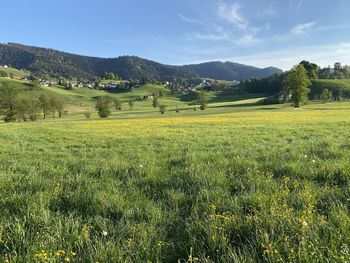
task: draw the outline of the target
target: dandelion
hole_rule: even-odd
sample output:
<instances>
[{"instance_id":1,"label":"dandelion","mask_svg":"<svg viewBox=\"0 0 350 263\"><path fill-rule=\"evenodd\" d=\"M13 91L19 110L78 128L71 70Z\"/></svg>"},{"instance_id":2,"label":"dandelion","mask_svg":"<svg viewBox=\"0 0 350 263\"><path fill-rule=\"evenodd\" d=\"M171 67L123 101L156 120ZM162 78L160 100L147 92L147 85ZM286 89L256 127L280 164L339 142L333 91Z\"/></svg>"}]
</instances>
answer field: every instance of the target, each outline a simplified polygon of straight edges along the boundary
<instances>
[{"instance_id":1,"label":"dandelion","mask_svg":"<svg viewBox=\"0 0 350 263\"><path fill-rule=\"evenodd\" d=\"M316 160L312 160L313 163L316 163Z\"/></svg>"},{"instance_id":2,"label":"dandelion","mask_svg":"<svg viewBox=\"0 0 350 263\"><path fill-rule=\"evenodd\" d=\"M143 166L144 165L140 164L140 168L143 168Z\"/></svg>"},{"instance_id":3,"label":"dandelion","mask_svg":"<svg viewBox=\"0 0 350 263\"><path fill-rule=\"evenodd\" d=\"M65 251L63 250L57 250L56 253L52 253L57 257L63 257L65 255Z\"/></svg>"},{"instance_id":4,"label":"dandelion","mask_svg":"<svg viewBox=\"0 0 350 263\"><path fill-rule=\"evenodd\" d=\"M160 247L164 246L164 241L158 241L158 246Z\"/></svg>"},{"instance_id":5,"label":"dandelion","mask_svg":"<svg viewBox=\"0 0 350 263\"><path fill-rule=\"evenodd\" d=\"M303 221L302 224L303 227L307 227L308 225L309 224L305 221Z\"/></svg>"},{"instance_id":6,"label":"dandelion","mask_svg":"<svg viewBox=\"0 0 350 263\"><path fill-rule=\"evenodd\" d=\"M63 260L66 262L70 262L72 260L68 257L67 257Z\"/></svg>"},{"instance_id":7,"label":"dandelion","mask_svg":"<svg viewBox=\"0 0 350 263\"><path fill-rule=\"evenodd\" d=\"M308 158L308 156L306 155L303 156L306 158Z\"/></svg>"},{"instance_id":8,"label":"dandelion","mask_svg":"<svg viewBox=\"0 0 350 263\"><path fill-rule=\"evenodd\" d=\"M83 227L82 231L82 235L84 239L84 240L88 240L89 238L90 233L90 229L89 225L85 224Z\"/></svg>"}]
</instances>

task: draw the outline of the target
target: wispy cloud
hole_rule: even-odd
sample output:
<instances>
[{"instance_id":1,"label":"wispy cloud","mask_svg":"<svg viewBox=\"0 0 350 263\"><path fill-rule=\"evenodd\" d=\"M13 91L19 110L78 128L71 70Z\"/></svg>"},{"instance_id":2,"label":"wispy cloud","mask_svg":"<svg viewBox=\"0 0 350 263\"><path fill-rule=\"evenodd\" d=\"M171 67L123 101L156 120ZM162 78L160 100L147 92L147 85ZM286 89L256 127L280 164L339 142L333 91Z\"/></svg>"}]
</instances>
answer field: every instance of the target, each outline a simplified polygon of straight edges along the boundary
<instances>
[{"instance_id":1,"label":"wispy cloud","mask_svg":"<svg viewBox=\"0 0 350 263\"><path fill-rule=\"evenodd\" d=\"M268 17L276 17L278 14L276 6L276 3L273 1L271 1L266 9L262 11L263 15L267 16Z\"/></svg>"},{"instance_id":2,"label":"wispy cloud","mask_svg":"<svg viewBox=\"0 0 350 263\"><path fill-rule=\"evenodd\" d=\"M227 60L261 67L276 66L286 70L290 69L294 65L298 64L301 60L308 60L317 64L323 67L330 65L337 61L341 61L345 64L350 64L350 42L346 43L323 45L319 45L305 46L292 49L280 50L278 51L261 53L253 55L238 57L233 57L220 59L227 61Z\"/></svg>"},{"instance_id":3,"label":"wispy cloud","mask_svg":"<svg viewBox=\"0 0 350 263\"><path fill-rule=\"evenodd\" d=\"M304 2L304 0L300 0L297 5L296 8L298 10L301 8Z\"/></svg>"},{"instance_id":4,"label":"wispy cloud","mask_svg":"<svg viewBox=\"0 0 350 263\"><path fill-rule=\"evenodd\" d=\"M202 19L193 18L189 18L178 13L179 18L183 21L189 23L200 25L202 26L201 30L185 34L185 41L200 41L204 40L217 42L220 41L226 41L232 44L242 46L250 46L258 43L262 40L257 37L258 32L261 30L269 30L270 27L269 22L262 27L254 27L244 15L242 11L243 7L241 4L237 3L230 4L224 3L219 3L214 11L203 15Z\"/></svg>"},{"instance_id":5,"label":"wispy cloud","mask_svg":"<svg viewBox=\"0 0 350 263\"><path fill-rule=\"evenodd\" d=\"M203 40L214 41L229 40L229 38L227 35L223 34L208 34L197 32L193 32L185 35L185 39L188 41Z\"/></svg>"},{"instance_id":6,"label":"wispy cloud","mask_svg":"<svg viewBox=\"0 0 350 263\"><path fill-rule=\"evenodd\" d=\"M238 42L240 45L249 46L259 43L262 40L258 38L251 34L245 34L247 35L243 35L238 41Z\"/></svg>"},{"instance_id":7,"label":"wispy cloud","mask_svg":"<svg viewBox=\"0 0 350 263\"><path fill-rule=\"evenodd\" d=\"M240 13L242 6L238 3L234 3L231 5L229 5L225 3L221 3L219 6L217 13L218 17L225 21L242 30L246 30L248 26L248 20Z\"/></svg>"},{"instance_id":8,"label":"wispy cloud","mask_svg":"<svg viewBox=\"0 0 350 263\"><path fill-rule=\"evenodd\" d=\"M205 26L205 22L201 21L202 20L187 17L181 14L177 14L177 15L183 22L195 24L203 26L204 24Z\"/></svg>"},{"instance_id":9,"label":"wispy cloud","mask_svg":"<svg viewBox=\"0 0 350 263\"><path fill-rule=\"evenodd\" d=\"M299 24L297 25L291 29L291 32L295 34L303 34L313 28L316 24L315 22L307 22L309 23Z\"/></svg>"}]
</instances>

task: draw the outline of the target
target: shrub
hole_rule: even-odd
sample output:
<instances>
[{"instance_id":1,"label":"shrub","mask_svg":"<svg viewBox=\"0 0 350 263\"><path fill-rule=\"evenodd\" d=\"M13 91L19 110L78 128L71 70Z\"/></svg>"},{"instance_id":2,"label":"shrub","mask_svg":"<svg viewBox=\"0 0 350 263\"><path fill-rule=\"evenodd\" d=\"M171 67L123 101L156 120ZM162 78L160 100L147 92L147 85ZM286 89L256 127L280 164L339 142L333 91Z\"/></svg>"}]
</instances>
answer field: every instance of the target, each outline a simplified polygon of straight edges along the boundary
<instances>
[{"instance_id":1,"label":"shrub","mask_svg":"<svg viewBox=\"0 0 350 263\"><path fill-rule=\"evenodd\" d=\"M91 113L89 112L85 112L84 115L86 119L90 119L91 115Z\"/></svg>"},{"instance_id":2,"label":"shrub","mask_svg":"<svg viewBox=\"0 0 350 263\"><path fill-rule=\"evenodd\" d=\"M160 105L159 107L161 114L164 114L167 106L165 105Z\"/></svg>"}]
</instances>

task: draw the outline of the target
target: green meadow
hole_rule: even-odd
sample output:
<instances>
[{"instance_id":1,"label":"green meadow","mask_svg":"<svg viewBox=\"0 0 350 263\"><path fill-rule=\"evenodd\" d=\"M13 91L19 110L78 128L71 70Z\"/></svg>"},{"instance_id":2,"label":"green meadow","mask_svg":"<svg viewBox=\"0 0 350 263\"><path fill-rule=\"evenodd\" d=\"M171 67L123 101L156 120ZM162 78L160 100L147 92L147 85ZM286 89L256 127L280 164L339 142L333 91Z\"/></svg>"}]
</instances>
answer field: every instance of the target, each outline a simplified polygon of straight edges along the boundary
<instances>
[{"instance_id":1,"label":"green meadow","mask_svg":"<svg viewBox=\"0 0 350 263\"><path fill-rule=\"evenodd\" d=\"M0 83L18 89L20 97L47 95L61 98L66 104L63 118L42 120L35 122L0 123L0 192L1 196L0 235L0 261L7 262L346 262L350 260L349 243L350 220L348 195L350 166L348 160L350 154L349 135L350 102L322 103L315 101L299 109L292 108L290 104L276 105L263 105L264 94L237 94L233 92L208 92L208 109L202 112L196 104L196 94L174 95L163 86L150 84L133 90L112 93L84 88L65 89L60 86L45 87L33 89L29 82L0 78ZM123 103L122 110L113 112L109 119L100 120L94 110L95 101L102 96L118 97ZM317 93L317 89L342 87L346 96L348 81L320 80L313 83L312 90ZM166 113L160 115L159 108L152 108L152 99L142 98L161 91L159 103L167 106ZM135 100L132 110L128 105L129 100ZM90 112L92 118L86 119L84 114Z\"/></svg>"},{"instance_id":2,"label":"green meadow","mask_svg":"<svg viewBox=\"0 0 350 263\"><path fill-rule=\"evenodd\" d=\"M94 112L94 100L106 92L86 89L65 90L58 86L29 91L22 82L22 95L44 93L65 98L67 112L63 117L32 122L0 123L0 262L249 262L350 262L350 181L349 177L350 167L350 102L319 103L315 102L296 110L289 105L261 105L262 96L210 93L208 110L201 111L189 105L192 97L174 96L161 86L145 86L132 92L107 94L119 98L124 102L122 111L114 112L109 119L100 120ZM151 106L152 100L137 101L132 111L127 105L128 99L146 95L151 89L162 89L164 94L160 101L168 106L164 116ZM93 112L91 119L85 119L83 112Z\"/></svg>"}]
</instances>

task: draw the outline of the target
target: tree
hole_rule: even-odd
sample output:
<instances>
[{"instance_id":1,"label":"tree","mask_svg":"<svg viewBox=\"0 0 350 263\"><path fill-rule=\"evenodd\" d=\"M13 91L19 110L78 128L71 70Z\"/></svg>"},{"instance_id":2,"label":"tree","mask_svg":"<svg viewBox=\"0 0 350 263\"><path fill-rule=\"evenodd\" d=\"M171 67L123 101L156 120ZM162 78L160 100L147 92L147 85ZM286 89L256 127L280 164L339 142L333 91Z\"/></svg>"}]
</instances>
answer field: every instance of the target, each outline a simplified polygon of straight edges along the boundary
<instances>
[{"instance_id":1,"label":"tree","mask_svg":"<svg viewBox=\"0 0 350 263\"><path fill-rule=\"evenodd\" d=\"M117 98L114 99L114 104L116 111L123 109L122 108L122 102Z\"/></svg>"},{"instance_id":2,"label":"tree","mask_svg":"<svg viewBox=\"0 0 350 263\"><path fill-rule=\"evenodd\" d=\"M17 107L17 102L16 98L17 96L17 92L14 88L7 86L1 86L1 83L0 86L0 114L4 116L4 120L7 122L16 121Z\"/></svg>"},{"instance_id":3,"label":"tree","mask_svg":"<svg viewBox=\"0 0 350 263\"><path fill-rule=\"evenodd\" d=\"M294 107L299 108L300 104L306 102L308 98L308 95L310 91L309 87L310 87L311 83L308 77L307 72L302 64L299 64L292 69L288 72L286 78L283 83L284 91L288 94L292 94L292 100L294 103Z\"/></svg>"},{"instance_id":4,"label":"tree","mask_svg":"<svg viewBox=\"0 0 350 263\"><path fill-rule=\"evenodd\" d=\"M206 92L202 90L202 91L199 92L197 96L198 96L198 102L200 106L201 111L202 110L205 110L207 106L208 99L207 94Z\"/></svg>"},{"instance_id":5,"label":"tree","mask_svg":"<svg viewBox=\"0 0 350 263\"><path fill-rule=\"evenodd\" d=\"M334 65L334 78L338 78L339 79L343 78L344 74L343 76L343 71L342 64L340 62L336 62Z\"/></svg>"},{"instance_id":6,"label":"tree","mask_svg":"<svg viewBox=\"0 0 350 263\"><path fill-rule=\"evenodd\" d=\"M128 104L130 108L130 110L132 110L134 105L134 101L133 100L129 100Z\"/></svg>"},{"instance_id":7,"label":"tree","mask_svg":"<svg viewBox=\"0 0 350 263\"><path fill-rule=\"evenodd\" d=\"M164 114L167 106L165 105L159 105L159 107L161 114Z\"/></svg>"},{"instance_id":8,"label":"tree","mask_svg":"<svg viewBox=\"0 0 350 263\"><path fill-rule=\"evenodd\" d=\"M37 80L33 80L32 85L32 90L37 90L41 89L41 83Z\"/></svg>"},{"instance_id":9,"label":"tree","mask_svg":"<svg viewBox=\"0 0 350 263\"><path fill-rule=\"evenodd\" d=\"M305 60L300 63L301 64L302 64L306 70L307 72L307 76L308 74L309 79L317 79L318 77L319 70L319 66L313 63L308 62L310 61L305 61Z\"/></svg>"},{"instance_id":10,"label":"tree","mask_svg":"<svg viewBox=\"0 0 350 263\"><path fill-rule=\"evenodd\" d=\"M37 120L37 116L40 111L41 107L40 108L40 103L37 97L32 97L28 99L29 105L28 103L29 108L28 113L29 111L29 117L31 121L33 121Z\"/></svg>"},{"instance_id":11,"label":"tree","mask_svg":"<svg viewBox=\"0 0 350 263\"><path fill-rule=\"evenodd\" d=\"M49 100L46 95L42 94L39 98L40 106L41 109L43 114L43 118L46 119L46 116L50 113L51 109L51 105Z\"/></svg>"},{"instance_id":12,"label":"tree","mask_svg":"<svg viewBox=\"0 0 350 263\"><path fill-rule=\"evenodd\" d=\"M342 70L344 78L348 78L346 79L350 78L350 66L346 65L347 66L343 66Z\"/></svg>"},{"instance_id":13,"label":"tree","mask_svg":"<svg viewBox=\"0 0 350 263\"><path fill-rule=\"evenodd\" d=\"M110 80L114 80L118 79L116 75L112 72L105 72L103 76L104 78L105 79Z\"/></svg>"},{"instance_id":14,"label":"tree","mask_svg":"<svg viewBox=\"0 0 350 263\"><path fill-rule=\"evenodd\" d=\"M60 98L56 97L52 96L49 101L51 110L52 110L53 118L55 118L56 110L60 118L61 117L62 117L64 105L63 101Z\"/></svg>"},{"instance_id":15,"label":"tree","mask_svg":"<svg viewBox=\"0 0 350 263\"><path fill-rule=\"evenodd\" d=\"M29 117L30 113L30 101L28 99L24 98L17 100L17 118L24 120L22 121L27 121Z\"/></svg>"},{"instance_id":16,"label":"tree","mask_svg":"<svg viewBox=\"0 0 350 263\"><path fill-rule=\"evenodd\" d=\"M154 95L152 104L153 108L155 108L159 107L159 103L158 98L157 96L155 96Z\"/></svg>"},{"instance_id":17,"label":"tree","mask_svg":"<svg viewBox=\"0 0 350 263\"><path fill-rule=\"evenodd\" d=\"M61 118L63 114L64 104L63 100L59 99L57 100L56 109L57 111L60 118Z\"/></svg>"},{"instance_id":18,"label":"tree","mask_svg":"<svg viewBox=\"0 0 350 263\"><path fill-rule=\"evenodd\" d=\"M343 92L342 88L339 87L336 91L335 94L335 99L341 101L343 100Z\"/></svg>"},{"instance_id":19,"label":"tree","mask_svg":"<svg viewBox=\"0 0 350 263\"><path fill-rule=\"evenodd\" d=\"M0 70L0 77L8 77L8 73L6 71L2 70Z\"/></svg>"},{"instance_id":20,"label":"tree","mask_svg":"<svg viewBox=\"0 0 350 263\"><path fill-rule=\"evenodd\" d=\"M326 88L325 90L324 88L321 94L321 100L325 103L327 101L331 100L332 96L333 98L332 92L333 91L331 91Z\"/></svg>"},{"instance_id":21,"label":"tree","mask_svg":"<svg viewBox=\"0 0 350 263\"><path fill-rule=\"evenodd\" d=\"M95 108L101 118L107 118L111 113L111 109L110 109L112 101L111 102L111 98L107 97L103 96L105 97L99 97L96 102Z\"/></svg>"},{"instance_id":22,"label":"tree","mask_svg":"<svg viewBox=\"0 0 350 263\"><path fill-rule=\"evenodd\" d=\"M96 89L100 89L100 81L98 80L96 80L94 84L94 88Z\"/></svg>"},{"instance_id":23,"label":"tree","mask_svg":"<svg viewBox=\"0 0 350 263\"><path fill-rule=\"evenodd\" d=\"M84 115L86 118L86 119L90 119L91 115L91 113L89 112L85 112Z\"/></svg>"}]
</instances>

